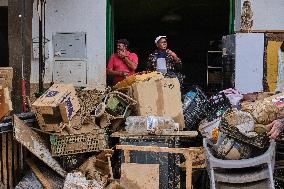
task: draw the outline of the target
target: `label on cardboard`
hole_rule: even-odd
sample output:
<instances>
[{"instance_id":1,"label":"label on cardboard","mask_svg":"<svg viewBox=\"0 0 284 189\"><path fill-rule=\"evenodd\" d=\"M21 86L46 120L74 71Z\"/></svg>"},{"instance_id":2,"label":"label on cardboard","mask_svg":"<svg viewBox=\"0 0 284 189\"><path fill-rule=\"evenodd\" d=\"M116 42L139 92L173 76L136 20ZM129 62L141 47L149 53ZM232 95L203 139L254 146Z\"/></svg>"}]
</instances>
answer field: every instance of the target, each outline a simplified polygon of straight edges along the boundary
<instances>
[{"instance_id":1,"label":"label on cardboard","mask_svg":"<svg viewBox=\"0 0 284 189\"><path fill-rule=\"evenodd\" d=\"M47 97L53 97L57 95L58 94L60 93L57 91L48 91L46 95L44 96Z\"/></svg>"},{"instance_id":2,"label":"label on cardboard","mask_svg":"<svg viewBox=\"0 0 284 189\"><path fill-rule=\"evenodd\" d=\"M64 103L66 105L67 109L67 114L68 118L71 118L72 114L74 110L74 109L70 96L68 96L72 93L69 93L65 95L60 102L60 103Z\"/></svg>"}]
</instances>

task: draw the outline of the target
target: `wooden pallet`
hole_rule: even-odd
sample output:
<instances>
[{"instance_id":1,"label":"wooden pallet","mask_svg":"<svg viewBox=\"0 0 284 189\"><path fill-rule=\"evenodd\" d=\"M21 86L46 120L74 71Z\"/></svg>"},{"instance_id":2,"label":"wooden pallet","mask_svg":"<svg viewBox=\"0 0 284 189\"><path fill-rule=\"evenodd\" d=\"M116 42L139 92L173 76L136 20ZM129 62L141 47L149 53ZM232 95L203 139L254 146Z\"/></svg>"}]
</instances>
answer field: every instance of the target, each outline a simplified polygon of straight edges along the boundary
<instances>
[{"instance_id":1,"label":"wooden pallet","mask_svg":"<svg viewBox=\"0 0 284 189\"><path fill-rule=\"evenodd\" d=\"M17 184L20 171L19 168L20 163L21 159L20 152L20 146L13 138L13 134L12 132L8 132L6 133L2 133L0 136L1 159L0 164L0 179L3 184L5 189L12 188Z\"/></svg>"}]
</instances>

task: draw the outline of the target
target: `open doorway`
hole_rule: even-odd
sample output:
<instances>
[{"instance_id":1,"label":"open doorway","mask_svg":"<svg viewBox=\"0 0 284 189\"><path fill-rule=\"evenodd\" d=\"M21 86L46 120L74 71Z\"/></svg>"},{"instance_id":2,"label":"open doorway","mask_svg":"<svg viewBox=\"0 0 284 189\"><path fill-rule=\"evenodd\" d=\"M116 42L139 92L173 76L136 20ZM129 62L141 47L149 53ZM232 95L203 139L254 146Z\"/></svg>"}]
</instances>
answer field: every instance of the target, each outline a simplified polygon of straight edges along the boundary
<instances>
[{"instance_id":1,"label":"open doorway","mask_svg":"<svg viewBox=\"0 0 284 189\"><path fill-rule=\"evenodd\" d=\"M8 67L9 65L8 43L8 7L6 6L0 6L0 67Z\"/></svg>"},{"instance_id":2,"label":"open doorway","mask_svg":"<svg viewBox=\"0 0 284 189\"><path fill-rule=\"evenodd\" d=\"M229 7L230 5L228 0L220 0L216 1L208 0L137 0L115 0L113 5L114 25L114 39L127 38L130 42L130 50L138 54L139 60L138 72L144 70L148 55L155 50L154 39L160 35L166 35L168 39L168 45L171 50L175 51L178 56L182 59L183 65L182 69L186 77L185 82L186 86L199 85L203 88L206 88L206 54L209 49L214 50L221 50L218 43L224 35L228 34L229 28Z\"/></svg>"}]
</instances>

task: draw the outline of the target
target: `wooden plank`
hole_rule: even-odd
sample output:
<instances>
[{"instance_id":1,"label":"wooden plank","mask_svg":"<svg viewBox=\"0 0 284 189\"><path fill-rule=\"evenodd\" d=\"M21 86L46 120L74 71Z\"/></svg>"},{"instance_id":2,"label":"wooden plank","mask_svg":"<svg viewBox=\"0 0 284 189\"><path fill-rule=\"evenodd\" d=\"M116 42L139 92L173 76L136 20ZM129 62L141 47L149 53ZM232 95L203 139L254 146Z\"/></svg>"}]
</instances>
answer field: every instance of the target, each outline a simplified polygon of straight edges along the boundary
<instances>
[{"instance_id":1,"label":"wooden plank","mask_svg":"<svg viewBox=\"0 0 284 189\"><path fill-rule=\"evenodd\" d=\"M7 148L8 152L7 154L8 158L8 178L9 188L13 188L13 160L13 134L14 133L10 132L8 134L7 132L8 142L7 140L8 150Z\"/></svg>"},{"instance_id":2,"label":"wooden plank","mask_svg":"<svg viewBox=\"0 0 284 189\"><path fill-rule=\"evenodd\" d=\"M13 178L14 183L14 187L17 184L18 180L18 175L19 177L18 170L18 160L19 162L18 157L19 157L18 154L18 144L16 140L13 140L13 158L14 156L13 163L13 172L14 180Z\"/></svg>"},{"instance_id":3,"label":"wooden plank","mask_svg":"<svg viewBox=\"0 0 284 189\"><path fill-rule=\"evenodd\" d=\"M41 171L40 171L36 165L31 159L27 159L26 161L29 166L39 180L45 189L51 189L53 188L49 182L45 177Z\"/></svg>"},{"instance_id":4,"label":"wooden plank","mask_svg":"<svg viewBox=\"0 0 284 189\"><path fill-rule=\"evenodd\" d=\"M162 137L166 136L171 137L182 137L195 138L198 134L198 132L196 131L184 131L168 132L164 132L163 134L159 135L150 135L147 133L143 133L137 134L133 133L129 133L125 131L121 131L123 132L115 132L111 134L111 137Z\"/></svg>"},{"instance_id":5,"label":"wooden plank","mask_svg":"<svg viewBox=\"0 0 284 189\"><path fill-rule=\"evenodd\" d=\"M0 147L1 145L0 155L1 159L0 160L0 182L2 182L2 134L0 134Z\"/></svg>"},{"instance_id":6,"label":"wooden plank","mask_svg":"<svg viewBox=\"0 0 284 189\"><path fill-rule=\"evenodd\" d=\"M7 152L6 147L7 140L6 136L7 134L5 133L3 134L2 135L2 166L3 178L2 182L3 180L4 188L7 189L8 187L8 183L7 181L8 177L7 173L8 175L7 168L7 160L6 156Z\"/></svg>"},{"instance_id":7,"label":"wooden plank","mask_svg":"<svg viewBox=\"0 0 284 189\"><path fill-rule=\"evenodd\" d=\"M125 163L130 163L130 157L129 150L124 150L124 153Z\"/></svg>"},{"instance_id":8,"label":"wooden plank","mask_svg":"<svg viewBox=\"0 0 284 189\"><path fill-rule=\"evenodd\" d=\"M143 146L125 145L116 145L116 149L131 151L135 150L136 151L148 151L157 152L174 153L179 153L184 154L191 153L195 153L201 150L199 147L181 148L170 148L166 147L150 146Z\"/></svg>"},{"instance_id":9,"label":"wooden plank","mask_svg":"<svg viewBox=\"0 0 284 189\"><path fill-rule=\"evenodd\" d=\"M121 172L121 176L120 183L123 187L127 188L148 189L158 189L159 187L159 164L143 164L129 163L125 163L123 164L122 165Z\"/></svg>"},{"instance_id":10,"label":"wooden plank","mask_svg":"<svg viewBox=\"0 0 284 189\"><path fill-rule=\"evenodd\" d=\"M186 159L186 189L191 189L192 187L191 188L192 184L192 154L190 153L185 155Z\"/></svg>"},{"instance_id":11,"label":"wooden plank","mask_svg":"<svg viewBox=\"0 0 284 189\"><path fill-rule=\"evenodd\" d=\"M37 133L30 128L21 120L15 115L13 117L14 125L14 129L15 139L28 149L28 150L45 163L60 175L64 177L67 175L67 171L63 170L59 163L53 158L47 144L46 145L46 141L41 138Z\"/></svg>"}]
</instances>

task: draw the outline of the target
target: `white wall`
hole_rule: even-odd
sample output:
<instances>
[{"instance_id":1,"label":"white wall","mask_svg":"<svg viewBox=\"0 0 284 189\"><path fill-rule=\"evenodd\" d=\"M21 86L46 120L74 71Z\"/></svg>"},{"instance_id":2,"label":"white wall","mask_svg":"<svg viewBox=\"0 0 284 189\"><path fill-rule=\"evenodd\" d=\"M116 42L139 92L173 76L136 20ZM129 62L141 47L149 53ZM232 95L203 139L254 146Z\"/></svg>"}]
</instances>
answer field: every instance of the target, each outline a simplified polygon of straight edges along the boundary
<instances>
[{"instance_id":1,"label":"white wall","mask_svg":"<svg viewBox=\"0 0 284 189\"><path fill-rule=\"evenodd\" d=\"M106 59L106 1L104 0L47 0L46 7L46 38L49 39L48 45L50 57L46 63L46 69L45 82L50 82L52 79L52 66L53 58L52 39L52 35L57 32L87 32L87 49L88 71L87 73L88 77L88 85L101 86L106 84L106 73L105 69ZM34 4L33 23L33 38L38 37L38 14L36 10L36 0ZM32 63L32 69L31 82L38 83L38 61L34 60Z\"/></svg>"},{"instance_id":2,"label":"white wall","mask_svg":"<svg viewBox=\"0 0 284 189\"><path fill-rule=\"evenodd\" d=\"M236 42L235 59L235 88L242 93L259 92L263 92L263 66L264 44L264 33L238 33L235 38Z\"/></svg>"},{"instance_id":3,"label":"white wall","mask_svg":"<svg viewBox=\"0 0 284 189\"><path fill-rule=\"evenodd\" d=\"M284 0L250 0L253 13L253 25L252 30L284 30ZM242 10L241 8L245 0L236 0L235 3L235 31L240 31L241 12Z\"/></svg>"}]
</instances>

